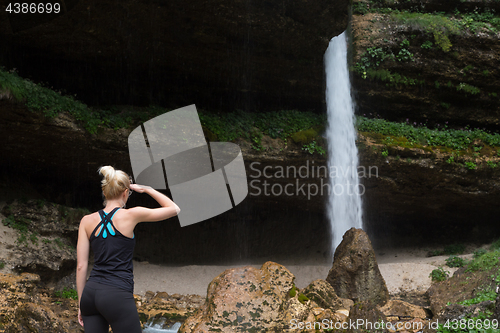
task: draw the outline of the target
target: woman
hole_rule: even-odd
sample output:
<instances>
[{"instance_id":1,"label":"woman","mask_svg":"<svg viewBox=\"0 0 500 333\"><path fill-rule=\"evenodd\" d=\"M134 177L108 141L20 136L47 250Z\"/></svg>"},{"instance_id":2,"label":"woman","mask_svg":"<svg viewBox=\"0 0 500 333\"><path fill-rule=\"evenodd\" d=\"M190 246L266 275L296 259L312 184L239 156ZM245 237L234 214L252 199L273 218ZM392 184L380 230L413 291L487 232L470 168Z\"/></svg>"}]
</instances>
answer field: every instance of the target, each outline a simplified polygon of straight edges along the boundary
<instances>
[{"instance_id":1,"label":"woman","mask_svg":"<svg viewBox=\"0 0 500 333\"><path fill-rule=\"evenodd\" d=\"M77 270L76 277L79 305L78 320L86 332L97 333L107 333L110 324L114 333L131 333L142 332L139 318L133 295L133 268L132 261L135 239L133 231L136 225L141 222L148 222L161 221L177 215L180 211L179 207L166 196L149 187L131 184L129 176L124 172L109 166L99 168L99 173L103 176L102 187L105 208L97 212L84 216L80 222L77 249ZM139 193L147 193L159 203L161 207L153 209L138 207L123 209L132 190ZM94 266L87 282L86 281L90 246L94 253Z\"/></svg>"}]
</instances>

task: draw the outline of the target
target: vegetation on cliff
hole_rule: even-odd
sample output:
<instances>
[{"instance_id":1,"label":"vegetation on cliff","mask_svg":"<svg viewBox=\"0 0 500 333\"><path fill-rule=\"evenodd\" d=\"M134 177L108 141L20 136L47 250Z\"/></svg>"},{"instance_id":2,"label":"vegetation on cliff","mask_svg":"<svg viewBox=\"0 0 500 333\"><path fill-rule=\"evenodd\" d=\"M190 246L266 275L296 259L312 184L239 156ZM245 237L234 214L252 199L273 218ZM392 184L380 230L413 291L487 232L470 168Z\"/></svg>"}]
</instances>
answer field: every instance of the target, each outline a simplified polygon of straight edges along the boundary
<instances>
[{"instance_id":1,"label":"vegetation on cliff","mask_svg":"<svg viewBox=\"0 0 500 333\"><path fill-rule=\"evenodd\" d=\"M210 141L234 141L241 138L251 143L251 147L256 151L263 151L267 149L262 142L263 135L284 141L285 146L289 140L301 146L303 151L311 154L318 153L322 155L325 153L326 143L322 136L327 122L326 115L312 112L303 112L295 110L284 110L262 113L254 113L237 110L231 113L218 113L200 110L200 119L206 135ZM432 152L434 148L448 155L447 163L458 162L459 157L464 156L487 159L483 161L493 168L499 165L487 158L495 160L500 156L500 134L484 130L466 128L450 128L446 122L442 125L438 124L433 128L421 123L411 122L407 118L405 122L393 122L375 117L358 116L356 122L357 130L363 134L388 148L397 147L412 149L422 149ZM3 95L11 97L25 104L31 111L43 113L47 118L55 117L62 112L66 112L73 116L90 133L95 134L100 126L112 128L129 128L170 110L158 107L120 109L116 106L105 109L92 109L73 97L21 78L16 73L0 70L0 87L3 91ZM382 151L383 156L389 156L387 149ZM471 169L475 168L477 162L463 161L467 163L474 163Z\"/></svg>"},{"instance_id":2,"label":"vegetation on cliff","mask_svg":"<svg viewBox=\"0 0 500 333\"><path fill-rule=\"evenodd\" d=\"M352 23L353 59L351 69L360 113L379 113L386 119L403 123L408 117L411 122L428 122L431 126L448 121L450 125L486 128L498 132L500 123L498 64L498 47L500 43L500 3L496 1L454 1L440 2L432 0L424 1L359 0L354 2Z\"/></svg>"}]
</instances>

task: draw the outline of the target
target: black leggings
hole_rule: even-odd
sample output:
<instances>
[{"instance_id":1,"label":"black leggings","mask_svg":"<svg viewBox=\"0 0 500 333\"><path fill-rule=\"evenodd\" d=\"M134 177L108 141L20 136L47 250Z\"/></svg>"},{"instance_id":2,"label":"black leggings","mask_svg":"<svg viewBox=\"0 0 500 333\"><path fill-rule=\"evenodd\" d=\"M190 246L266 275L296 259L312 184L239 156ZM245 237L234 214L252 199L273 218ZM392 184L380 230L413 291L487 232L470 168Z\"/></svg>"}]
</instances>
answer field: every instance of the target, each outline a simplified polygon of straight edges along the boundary
<instances>
[{"instance_id":1,"label":"black leggings","mask_svg":"<svg viewBox=\"0 0 500 333\"><path fill-rule=\"evenodd\" d=\"M89 280L86 284L81 297L80 307L84 324L85 332L94 333L107 333L111 324L113 333L141 333L142 331L138 313L132 293L123 289L94 282Z\"/></svg>"}]
</instances>

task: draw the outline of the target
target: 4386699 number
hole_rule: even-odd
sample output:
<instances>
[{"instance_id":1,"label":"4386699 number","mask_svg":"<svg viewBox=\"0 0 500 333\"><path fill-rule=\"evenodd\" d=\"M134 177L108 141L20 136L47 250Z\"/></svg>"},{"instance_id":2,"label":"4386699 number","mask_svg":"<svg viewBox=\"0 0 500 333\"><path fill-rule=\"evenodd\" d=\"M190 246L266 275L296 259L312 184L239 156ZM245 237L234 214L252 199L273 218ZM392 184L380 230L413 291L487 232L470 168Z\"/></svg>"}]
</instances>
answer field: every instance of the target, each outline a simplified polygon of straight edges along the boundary
<instances>
[{"instance_id":1,"label":"4386699 number","mask_svg":"<svg viewBox=\"0 0 500 333\"><path fill-rule=\"evenodd\" d=\"M496 319L491 320L489 319L462 319L460 320L456 319L451 320L447 320L443 327L450 329L457 330L459 329L464 330L468 330L491 329L489 328L496 329L499 327L499 321Z\"/></svg>"},{"instance_id":2,"label":"4386699 number","mask_svg":"<svg viewBox=\"0 0 500 333\"><path fill-rule=\"evenodd\" d=\"M37 14L46 13L59 13L61 10L61 5L58 3L9 3L6 8L6 12L16 14L32 14L39 13Z\"/></svg>"}]
</instances>

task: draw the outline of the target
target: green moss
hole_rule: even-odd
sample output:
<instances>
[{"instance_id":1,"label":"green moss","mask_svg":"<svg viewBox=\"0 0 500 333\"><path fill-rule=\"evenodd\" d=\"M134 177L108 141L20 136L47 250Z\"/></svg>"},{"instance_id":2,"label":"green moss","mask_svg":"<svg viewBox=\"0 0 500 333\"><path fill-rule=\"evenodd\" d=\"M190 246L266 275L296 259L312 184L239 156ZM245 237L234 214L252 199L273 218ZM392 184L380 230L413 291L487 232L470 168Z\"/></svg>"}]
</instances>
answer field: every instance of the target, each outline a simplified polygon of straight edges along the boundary
<instances>
[{"instance_id":1,"label":"green moss","mask_svg":"<svg viewBox=\"0 0 500 333\"><path fill-rule=\"evenodd\" d=\"M303 304L310 299L305 295L301 293L300 293L298 297L298 300Z\"/></svg>"},{"instance_id":2,"label":"green moss","mask_svg":"<svg viewBox=\"0 0 500 333\"><path fill-rule=\"evenodd\" d=\"M295 297L296 295L296 288L295 283L289 291L290 298L291 297Z\"/></svg>"},{"instance_id":3,"label":"green moss","mask_svg":"<svg viewBox=\"0 0 500 333\"><path fill-rule=\"evenodd\" d=\"M303 130L292 134L291 136L292 140L296 143L302 144L306 144L311 142L316 138L318 134L315 130L311 128L312 129Z\"/></svg>"}]
</instances>

